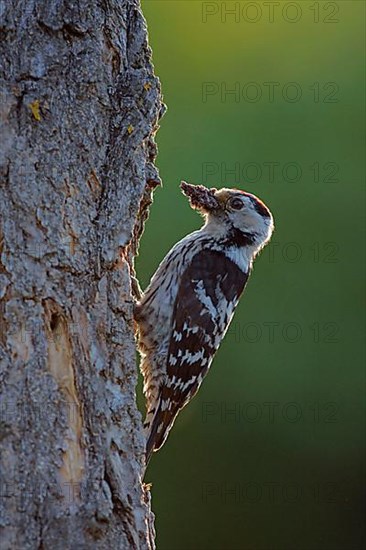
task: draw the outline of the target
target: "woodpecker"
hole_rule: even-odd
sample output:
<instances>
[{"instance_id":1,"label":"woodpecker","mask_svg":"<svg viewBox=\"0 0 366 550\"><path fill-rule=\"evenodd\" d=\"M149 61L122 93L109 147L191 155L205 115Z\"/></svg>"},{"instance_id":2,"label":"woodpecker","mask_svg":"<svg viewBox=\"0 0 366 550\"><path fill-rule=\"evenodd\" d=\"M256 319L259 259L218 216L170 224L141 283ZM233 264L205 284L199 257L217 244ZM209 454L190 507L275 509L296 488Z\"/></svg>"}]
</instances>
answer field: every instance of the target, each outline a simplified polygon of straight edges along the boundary
<instances>
[{"instance_id":1,"label":"woodpecker","mask_svg":"<svg viewBox=\"0 0 366 550\"><path fill-rule=\"evenodd\" d=\"M254 258L270 239L274 228L272 213L261 200L248 192L227 188L217 189L181 182L181 191L188 197L191 207L203 215L205 223L200 229L186 236L170 250L159 266L148 287L135 307L135 318L137 325L138 341L147 407L147 412L144 426L147 438L146 453L146 465L154 451L158 450L164 443L179 411L188 403L197 392L232 319L237 304L247 282Z\"/></svg>"}]
</instances>

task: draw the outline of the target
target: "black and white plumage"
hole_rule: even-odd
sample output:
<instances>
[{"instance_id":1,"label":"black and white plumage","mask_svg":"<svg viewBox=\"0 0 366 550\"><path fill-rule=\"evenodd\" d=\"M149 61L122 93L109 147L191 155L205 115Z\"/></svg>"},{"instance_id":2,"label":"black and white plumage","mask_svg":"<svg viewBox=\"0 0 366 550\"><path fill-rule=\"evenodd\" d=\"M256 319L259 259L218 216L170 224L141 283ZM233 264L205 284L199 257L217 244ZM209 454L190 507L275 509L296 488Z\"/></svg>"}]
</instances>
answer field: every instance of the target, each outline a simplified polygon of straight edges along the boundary
<instances>
[{"instance_id":1,"label":"black and white plumage","mask_svg":"<svg viewBox=\"0 0 366 550\"><path fill-rule=\"evenodd\" d=\"M144 379L144 391L147 402L147 414L145 424L147 437L146 460L163 445L178 413L196 393L228 328L238 301L248 279L254 257L269 240L273 230L273 218L267 207L254 195L235 189L208 189L200 185L196 186L182 182L181 186L183 193L189 197L191 206L201 212L205 218L205 224L201 229L190 234L175 245L163 260L135 309L135 318L138 327L139 349L142 356L141 368Z\"/></svg>"}]
</instances>

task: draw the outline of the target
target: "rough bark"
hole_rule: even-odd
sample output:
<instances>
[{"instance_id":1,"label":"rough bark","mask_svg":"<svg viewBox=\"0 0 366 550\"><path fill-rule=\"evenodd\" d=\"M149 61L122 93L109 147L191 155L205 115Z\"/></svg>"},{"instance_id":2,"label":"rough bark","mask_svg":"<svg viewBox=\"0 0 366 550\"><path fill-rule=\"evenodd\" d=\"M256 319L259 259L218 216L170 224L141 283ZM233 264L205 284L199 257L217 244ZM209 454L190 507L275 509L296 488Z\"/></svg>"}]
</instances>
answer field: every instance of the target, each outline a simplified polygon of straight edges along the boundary
<instances>
[{"instance_id":1,"label":"rough bark","mask_svg":"<svg viewBox=\"0 0 366 550\"><path fill-rule=\"evenodd\" d=\"M10 0L0 3L1 62L0 255L0 326L1 406L0 441L2 457L1 504L1 549L149 548L153 546L153 520L148 495L141 482L143 468L144 442L141 420L135 401L136 372L130 271L152 190L160 182L154 163L156 150L153 138L162 109L159 82L153 73L145 23L137 0Z\"/></svg>"}]
</instances>

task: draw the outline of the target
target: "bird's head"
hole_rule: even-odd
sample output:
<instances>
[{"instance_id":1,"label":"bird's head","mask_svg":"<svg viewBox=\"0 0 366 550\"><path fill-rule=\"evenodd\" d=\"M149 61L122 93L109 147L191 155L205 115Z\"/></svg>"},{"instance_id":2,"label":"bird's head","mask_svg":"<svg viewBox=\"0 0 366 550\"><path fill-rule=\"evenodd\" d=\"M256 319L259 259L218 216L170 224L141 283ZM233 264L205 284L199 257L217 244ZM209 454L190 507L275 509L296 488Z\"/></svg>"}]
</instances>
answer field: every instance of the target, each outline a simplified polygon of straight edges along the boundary
<instances>
[{"instance_id":1,"label":"bird's head","mask_svg":"<svg viewBox=\"0 0 366 550\"><path fill-rule=\"evenodd\" d=\"M201 185L194 185L181 181L181 190L189 199L191 207L203 214L206 220L205 228L209 231L223 237L227 236L228 240L239 246L252 245L256 248L260 248L268 242L272 234L274 227L272 214L265 204L257 197L249 193L236 189L223 188L219 190L215 188L207 188Z\"/></svg>"}]
</instances>

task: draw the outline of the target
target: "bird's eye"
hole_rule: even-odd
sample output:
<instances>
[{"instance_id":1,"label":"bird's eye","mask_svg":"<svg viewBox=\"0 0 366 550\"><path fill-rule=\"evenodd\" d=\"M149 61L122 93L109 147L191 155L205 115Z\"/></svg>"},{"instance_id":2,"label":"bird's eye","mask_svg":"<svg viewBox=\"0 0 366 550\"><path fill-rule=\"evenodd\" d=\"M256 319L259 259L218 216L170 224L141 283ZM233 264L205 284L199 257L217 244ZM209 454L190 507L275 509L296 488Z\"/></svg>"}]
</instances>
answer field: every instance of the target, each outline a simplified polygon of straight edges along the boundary
<instances>
[{"instance_id":1,"label":"bird's eye","mask_svg":"<svg viewBox=\"0 0 366 550\"><path fill-rule=\"evenodd\" d=\"M239 198L233 198L230 202L230 207L235 210L240 210L242 209L244 205L241 199Z\"/></svg>"}]
</instances>

